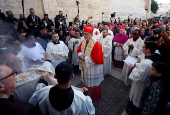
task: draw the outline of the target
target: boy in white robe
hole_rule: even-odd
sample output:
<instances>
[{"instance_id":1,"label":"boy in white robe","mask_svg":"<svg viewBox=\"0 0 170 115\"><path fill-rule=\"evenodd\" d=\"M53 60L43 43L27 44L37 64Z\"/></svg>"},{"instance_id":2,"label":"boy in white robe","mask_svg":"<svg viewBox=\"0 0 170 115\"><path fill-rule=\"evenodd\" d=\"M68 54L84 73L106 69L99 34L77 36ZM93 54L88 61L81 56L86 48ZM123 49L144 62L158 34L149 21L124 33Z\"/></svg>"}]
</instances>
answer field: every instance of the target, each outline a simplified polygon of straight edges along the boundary
<instances>
[{"instance_id":1,"label":"boy in white robe","mask_svg":"<svg viewBox=\"0 0 170 115\"><path fill-rule=\"evenodd\" d=\"M59 40L59 37L57 33L53 33L52 36L52 42L51 42L47 44L47 48L46 50L50 52L51 52L52 55L51 62L54 67L54 68L60 63L66 61L66 60L68 56L69 50L67 46L66 46L64 42Z\"/></svg>"},{"instance_id":2,"label":"boy in white robe","mask_svg":"<svg viewBox=\"0 0 170 115\"><path fill-rule=\"evenodd\" d=\"M42 46L37 42L35 42L35 40L34 35L30 34L26 34L25 38L26 37L24 44L21 46L21 52L23 56L28 58L34 61L45 59L45 52Z\"/></svg>"},{"instance_id":3,"label":"boy in white robe","mask_svg":"<svg viewBox=\"0 0 170 115\"><path fill-rule=\"evenodd\" d=\"M56 73L55 78L57 79L58 83L58 85L53 86L49 86L45 87L47 83L45 81L38 84L36 90L33 95L29 101L29 103L34 104L32 105L36 106L38 105L42 114L43 115L71 115L69 114L76 115L95 115L95 109L93 105L92 101L86 88L82 88L82 90L80 90L71 86L70 87L71 81L71 80L74 76L72 66L65 62L61 62L63 63L58 64L55 70Z\"/></svg>"},{"instance_id":4,"label":"boy in white robe","mask_svg":"<svg viewBox=\"0 0 170 115\"><path fill-rule=\"evenodd\" d=\"M75 65L79 65L78 59L79 59L77 52L77 50L80 44L83 40L83 38L81 38L80 34L81 34L80 30L76 30L75 33L75 38L71 38L68 42L68 46L72 53L72 64Z\"/></svg>"},{"instance_id":5,"label":"boy in white robe","mask_svg":"<svg viewBox=\"0 0 170 115\"><path fill-rule=\"evenodd\" d=\"M147 41L149 42L145 42L142 50L145 55L145 57L140 63L136 63L135 66L135 68L131 63L129 66L130 68L134 68L133 69L130 75L129 74L129 78L133 81L131 87L129 95L129 99L130 98L126 108L126 112L131 115L139 115L141 111L140 110L142 107L142 102L141 100L143 95L143 91L147 86L149 84L150 68L152 67L152 63L156 61L155 58L154 54L156 50L156 43Z\"/></svg>"},{"instance_id":6,"label":"boy in white robe","mask_svg":"<svg viewBox=\"0 0 170 115\"><path fill-rule=\"evenodd\" d=\"M139 35L140 33L138 29L137 29L133 31L133 37L132 39L128 39L124 45L123 46L125 57L130 56L134 58L135 58L142 54L142 48L144 44L143 40L139 37ZM128 66L128 64L124 63L123 69L122 72L122 77L126 78L124 80L125 85L128 85L126 86L130 85L131 81L129 80L127 75L130 69Z\"/></svg>"},{"instance_id":7,"label":"boy in white robe","mask_svg":"<svg viewBox=\"0 0 170 115\"><path fill-rule=\"evenodd\" d=\"M99 41L102 47L102 50L104 58L103 72L104 76L111 74L111 62L112 64L111 60L112 61L111 57L112 47L112 40L108 35L108 29L103 29L103 35L104 36L100 37Z\"/></svg>"}]
</instances>

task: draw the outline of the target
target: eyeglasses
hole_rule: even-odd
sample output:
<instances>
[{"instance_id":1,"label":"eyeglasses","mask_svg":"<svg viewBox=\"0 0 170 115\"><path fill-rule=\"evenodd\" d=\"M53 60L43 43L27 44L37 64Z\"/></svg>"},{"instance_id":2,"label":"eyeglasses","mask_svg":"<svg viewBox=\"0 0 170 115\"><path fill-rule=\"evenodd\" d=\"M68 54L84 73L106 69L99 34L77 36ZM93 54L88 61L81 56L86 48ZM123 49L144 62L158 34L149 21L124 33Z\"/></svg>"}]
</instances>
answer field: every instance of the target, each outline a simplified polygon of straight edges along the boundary
<instances>
[{"instance_id":1,"label":"eyeglasses","mask_svg":"<svg viewBox=\"0 0 170 115\"><path fill-rule=\"evenodd\" d=\"M9 77L12 75L16 74L17 76L17 71L15 70L13 70L11 74L1 79L0 80L0 81Z\"/></svg>"}]
</instances>

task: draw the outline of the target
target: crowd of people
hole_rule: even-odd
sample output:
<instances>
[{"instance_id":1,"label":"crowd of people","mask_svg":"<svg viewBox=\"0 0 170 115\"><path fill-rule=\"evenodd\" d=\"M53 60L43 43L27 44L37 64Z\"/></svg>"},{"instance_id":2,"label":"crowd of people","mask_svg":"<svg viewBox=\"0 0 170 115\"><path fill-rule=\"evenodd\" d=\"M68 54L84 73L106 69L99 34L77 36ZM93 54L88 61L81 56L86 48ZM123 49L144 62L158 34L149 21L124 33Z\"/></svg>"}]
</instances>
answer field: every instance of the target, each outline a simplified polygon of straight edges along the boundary
<instances>
[{"instance_id":1,"label":"crowd of people","mask_svg":"<svg viewBox=\"0 0 170 115\"><path fill-rule=\"evenodd\" d=\"M129 115L168 115L170 110L170 95L168 92L170 88L170 78L169 80L170 72L170 17L156 17L143 20L135 18L131 20L130 16L123 20L117 20L113 17L110 18L110 22L105 22L103 21L97 24L90 22L91 16L85 21L79 21L79 13L72 22L67 23L62 11L55 17L54 22L48 18L48 14L45 14L43 19L36 15L34 9L30 8L30 14L26 19L22 13L19 19L15 18L13 12L10 10L6 12L6 16L0 9L0 22L2 26L0 32L0 110L5 115L11 115L15 114L20 115L40 115L38 114L47 115L59 114L66 115L78 115L95 114L95 108L92 102L94 101L98 102L101 97L101 83L104 82L104 76L111 75L112 67L123 69L122 70L122 76L124 79L124 84L127 86L131 86L129 94L129 99L125 111ZM74 79L74 74L73 69L81 72L82 90L71 85L71 80ZM40 77L36 77L37 73L41 73ZM23 75L26 71L28 75ZM48 82L50 78L52 82Z\"/></svg>"}]
</instances>

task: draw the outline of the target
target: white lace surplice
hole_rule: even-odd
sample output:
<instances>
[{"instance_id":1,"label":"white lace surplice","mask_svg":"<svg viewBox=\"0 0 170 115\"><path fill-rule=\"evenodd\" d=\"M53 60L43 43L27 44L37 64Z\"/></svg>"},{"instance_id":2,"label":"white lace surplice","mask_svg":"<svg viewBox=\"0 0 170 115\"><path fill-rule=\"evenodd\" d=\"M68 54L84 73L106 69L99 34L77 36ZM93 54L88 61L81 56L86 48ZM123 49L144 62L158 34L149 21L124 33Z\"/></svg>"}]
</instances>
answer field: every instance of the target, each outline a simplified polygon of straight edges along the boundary
<instances>
[{"instance_id":1,"label":"white lace surplice","mask_svg":"<svg viewBox=\"0 0 170 115\"><path fill-rule=\"evenodd\" d=\"M67 46L65 45L63 41L58 41L61 43L59 44L55 44L52 42L48 43L47 45L47 49L46 50L51 52L52 53L51 62L54 67L54 68L60 63L66 61L66 60L68 56L69 50Z\"/></svg>"},{"instance_id":2,"label":"white lace surplice","mask_svg":"<svg viewBox=\"0 0 170 115\"><path fill-rule=\"evenodd\" d=\"M139 39L135 42L134 40L133 42L133 37L132 39L128 39L128 40L123 46L125 54L126 55L128 55L128 48L129 50L128 46L132 44L134 47L134 48L130 53L129 55L135 58L137 57L135 56L138 56L142 54L142 48L144 44L144 42L141 38L137 38ZM131 79L130 81L127 75L130 70L129 66L125 63L124 62L124 66L122 72L122 77L126 78L124 80L125 85L127 85L127 86L131 84Z\"/></svg>"},{"instance_id":3,"label":"white lace surplice","mask_svg":"<svg viewBox=\"0 0 170 115\"><path fill-rule=\"evenodd\" d=\"M110 37L108 36L105 38L101 37L99 40L99 41L102 46L102 50L104 57L103 71L104 75L112 73L111 72L111 65L112 61L111 57L112 47L112 39L108 38Z\"/></svg>"},{"instance_id":4,"label":"white lace surplice","mask_svg":"<svg viewBox=\"0 0 170 115\"><path fill-rule=\"evenodd\" d=\"M72 64L75 65L79 65L79 61L78 63L79 58L77 52L77 50L79 46L84 38L79 39L71 38L68 43L68 46L69 48L72 52ZM74 45L76 46L73 46L73 42L74 44L75 42L79 42ZM73 52L73 50L74 50L74 51Z\"/></svg>"}]
</instances>

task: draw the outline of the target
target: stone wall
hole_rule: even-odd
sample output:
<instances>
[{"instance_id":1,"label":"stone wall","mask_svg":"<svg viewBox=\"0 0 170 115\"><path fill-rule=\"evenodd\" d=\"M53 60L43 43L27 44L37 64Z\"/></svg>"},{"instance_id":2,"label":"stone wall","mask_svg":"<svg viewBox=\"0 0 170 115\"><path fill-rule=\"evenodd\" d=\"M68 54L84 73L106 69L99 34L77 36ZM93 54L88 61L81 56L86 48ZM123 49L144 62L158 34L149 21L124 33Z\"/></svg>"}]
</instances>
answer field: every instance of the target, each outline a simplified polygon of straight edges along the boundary
<instances>
[{"instance_id":1,"label":"stone wall","mask_svg":"<svg viewBox=\"0 0 170 115\"><path fill-rule=\"evenodd\" d=\"M140 18L144 19L146 17L146 13L145 9L146 7L150 7L150 5L148 5L151 0L79 0L80 4L80 20L87 20L88 16L92 16L93 18L89 21L92 21L96 23L102 21L102 12L104 12L103 19L105 21L110 21L110 14L114 12L116 12L116 18L120 17L121 20L126 19L127 19L128 15L132 15L131 18ZM29 8L34 8L37 15L43 18L43 14L45 13L49 14L49 18L53 20L60 10L64 12L64 17L67 13L67 22L72 21L77 14L78 12L78 8L76 4L76 0L24 0L25 2L25 16L29 15ZM22 12L22 8L21 1L23 0L0 0L0 7L3 11L12 10L17 18Z\"/></svg>"},{"instance_id":2,"label":"stone wall","mask_svg":"<svg viewBox=\"0 0 170 115\"><path fill-rule=\"evenodd\" d=\"M19 14L22 14L23 13L22 6L22 0L0 0L0 8L4 13L8 10L12 10L16 18L19 18ZM24 0L25 8L24 7L25 13L26 18L29 14L29 8L34 8L36 13L36 15L41 16L39 17L43 17L44 13L44 9L43 0Z\"/></svg>"}]
</instances>

